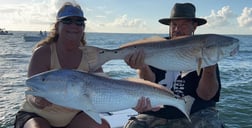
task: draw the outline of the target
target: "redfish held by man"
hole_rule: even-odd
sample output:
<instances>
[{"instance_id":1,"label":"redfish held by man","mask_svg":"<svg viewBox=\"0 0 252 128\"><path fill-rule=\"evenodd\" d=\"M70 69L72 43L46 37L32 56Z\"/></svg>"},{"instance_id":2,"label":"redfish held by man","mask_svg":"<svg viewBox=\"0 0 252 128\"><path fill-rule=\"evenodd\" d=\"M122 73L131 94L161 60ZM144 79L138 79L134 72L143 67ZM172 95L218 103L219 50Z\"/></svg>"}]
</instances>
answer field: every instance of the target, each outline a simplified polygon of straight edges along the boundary
<instances>
[{"instance_id":1,"label":"redfish held by man","mask_svg":"<svg viewBox=\"0 0 252 128\"><path fill-rule=\"evenodd\" d=\"M152 106L167 105L172 106L177 108L190 120L189 116L191 107L194 101L194 98L190 96L186 96L182 98L177 98L171 91L164 87L160 85L153 83L144 81L140 79L135 80L131 81L127 80L120 80L99 76L84 72L75 70L59 69L45 72L35 75L26 80L26 85L32 89L26 91L26 95L32 95L42 97L55 104L66 107L70 108L84 111L86 113L98 123L102 123L99 114L100 113L112 112L132 108L136 106L139 98L143 97L147 97L150 99Z\"/></svg>"},{"instance_id":2,"label":"redfish held by man","mask_svg":"<svg viewBox=\"0 0 252 128\"><path fill-rule=\"evenodd\" d=\"M198 71L202 68L216 64L218 62L224 58L235 55L239 49L239 40L235 38L227 36L214 34L203 34L201 35L188 36L181 38L177 39L167 40L161 37L146 38L146 39L128 43L124 45L117 49L105 49L91 46L81 47L88 57L90 70L93 71L95 70L106 62L115 59L123 59L129 54L133 53L137 50L144 49L145 57L144 63L163 70L178 71Z\"/></svg>"}]
</instances>

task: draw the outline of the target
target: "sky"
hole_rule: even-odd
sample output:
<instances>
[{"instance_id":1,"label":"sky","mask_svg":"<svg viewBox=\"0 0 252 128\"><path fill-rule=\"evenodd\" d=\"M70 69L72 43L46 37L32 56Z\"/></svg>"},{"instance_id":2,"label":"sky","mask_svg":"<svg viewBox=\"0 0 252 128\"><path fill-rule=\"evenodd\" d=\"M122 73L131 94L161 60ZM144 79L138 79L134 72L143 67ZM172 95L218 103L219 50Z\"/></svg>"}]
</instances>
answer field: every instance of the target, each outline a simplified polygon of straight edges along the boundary
<instances>
[{"instance_id":1,"label":"sky","mask_svg":"<svg viewBox=\"0 0 252 128\"><path fill-rule=\"evenodd\" d=\"M205 18L209 22L205 25L198 27L195 33L200 34L212 33L219 34L252 34L252 0L178 0L0 0L0 28L5 28L6 30L23 31L49 31L52 29L52 25L56 20L56 13L63 3L67 1L78 3L82 8L87 19L86 24L86 32L98 32L121 33L168 33L168 26L160 24L158 20L162 18L168 18L170 15L170 11L175 3L184 3L188 2L193 3L196 7L196 17Z\"/></svg>"}]
</instances>

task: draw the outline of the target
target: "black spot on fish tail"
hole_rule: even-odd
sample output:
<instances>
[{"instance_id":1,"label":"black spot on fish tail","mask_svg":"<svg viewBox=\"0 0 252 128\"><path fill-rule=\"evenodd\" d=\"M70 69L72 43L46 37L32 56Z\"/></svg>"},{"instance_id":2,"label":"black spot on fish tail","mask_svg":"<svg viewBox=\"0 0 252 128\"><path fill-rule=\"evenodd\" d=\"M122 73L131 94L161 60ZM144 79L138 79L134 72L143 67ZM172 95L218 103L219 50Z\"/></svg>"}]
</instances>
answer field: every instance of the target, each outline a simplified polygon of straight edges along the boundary
<instances>
[{"instance_id":1,"label":"black spot on fish tail","mask_svg":"<svg viewBox=\"0 0 252 128\"><path fill-rule=\"evenodd\" d=\"M103 115L107 115L110 116L115 115L113 113L109 112L102 112Z\"/></svg>"}]
</instances>

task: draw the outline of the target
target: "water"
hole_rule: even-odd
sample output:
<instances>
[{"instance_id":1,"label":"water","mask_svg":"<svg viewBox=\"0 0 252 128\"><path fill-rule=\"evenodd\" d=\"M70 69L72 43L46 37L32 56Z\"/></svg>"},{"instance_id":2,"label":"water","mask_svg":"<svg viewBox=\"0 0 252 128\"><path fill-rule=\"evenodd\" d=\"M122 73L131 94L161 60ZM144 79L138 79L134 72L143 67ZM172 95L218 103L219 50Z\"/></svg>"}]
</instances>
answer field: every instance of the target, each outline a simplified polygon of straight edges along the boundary
<instances>
[{"instance_id":1,"label":"water","mask_svg":"<svg viewBox=\"0 0 252 128\"><path fill-rule=\"evenodd\" d=\"M231 35L241 40L240 51L238 55L234 57L225 59L219 63L222 83L222 89L220 101L218 104L218 110L220 111L220 115L224 123L231 128L251 128L252 126L251 122L252 118L252 80L252 43L252 35ZM32 53L32 49L37 42L24 42L23 38L23 34L31 34L31 32L14 32L14 35L0 35L0 128L12 128L16 112L18 111L24 99L24 92L26 89L24 82L26 78L28 63ZM121 44L143 38L153 36L153 34L116 34L94 33L88 33L87 36L88 44L108 48L117 48ZM131 69L121 60L114 60L103 65L104 71L110 76L116 79L118 79L137 76L135 70Z\"/></svg>"}]
</instances>

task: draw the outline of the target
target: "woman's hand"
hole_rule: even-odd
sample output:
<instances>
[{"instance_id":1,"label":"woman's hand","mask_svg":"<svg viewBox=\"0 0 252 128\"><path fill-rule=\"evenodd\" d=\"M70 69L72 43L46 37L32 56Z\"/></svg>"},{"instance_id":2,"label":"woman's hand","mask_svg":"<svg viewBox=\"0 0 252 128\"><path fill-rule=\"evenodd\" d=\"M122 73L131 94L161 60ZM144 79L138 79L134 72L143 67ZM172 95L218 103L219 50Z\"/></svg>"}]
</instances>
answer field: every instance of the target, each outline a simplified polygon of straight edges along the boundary
<instances>
[{"instance_id":1,"label":"woman's hand","mask_svg":"<svg viewBox=\"0 0 252 128\"><path fill-rule=\"evenodd\" d=\"M156 111L160 110L161 107L153 107L151 106L151 102L149 98L141 97L138 101L137 106L133 108L133 109L139 113L141 113L147 111Z\"/></svg>"}]
</instances>

